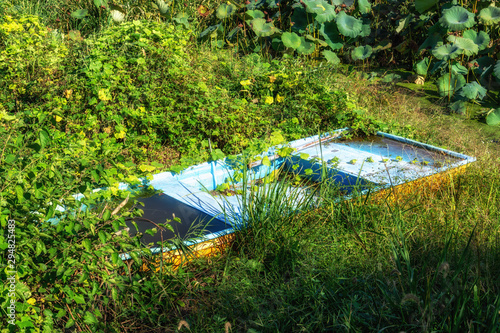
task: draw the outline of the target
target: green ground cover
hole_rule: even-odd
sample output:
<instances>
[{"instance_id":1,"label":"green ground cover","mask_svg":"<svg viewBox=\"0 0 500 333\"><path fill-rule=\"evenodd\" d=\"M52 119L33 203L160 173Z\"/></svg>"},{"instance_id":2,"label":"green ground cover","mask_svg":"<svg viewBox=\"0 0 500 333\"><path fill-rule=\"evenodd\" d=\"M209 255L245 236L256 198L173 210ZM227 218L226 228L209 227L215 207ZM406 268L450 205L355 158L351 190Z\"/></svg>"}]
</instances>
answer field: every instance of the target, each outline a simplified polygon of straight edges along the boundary
<instances>
[{"instance_id":1,"label":"green ground cover","mask_svg":"<svg viewBox=\"0 0 500 333\"><path fill-rule=\"evenodd\" d=\"M500 130L485 123L487 110L498 108L498 92L491 86L484 101L467 102L463 116L448 111L448 96L440 96L436 85L416 85L407 72L368 68L367 61L339 66L314 55L274 54L265 43L272 42L262 34L252 42L262 43L258 53L237 50L228 39L221 45L220 30L206 42L199 42L198 35L221 19L231 31L242 19L224 20L231 7L205 1L185 4L140 1L116 8L104 1L0 1L0 249L0 277L3 282L15 271L16 325L9 325L10 283L0 285L1 332L73 331L288 332L344 331L493 332L500 330L500 228ZM324 204L317 209L296 215L280 200L289 185L277 181L273 192L260 193L260 201L247 207L253 228L240 232L233 247L219 256L195 260L175 271L167 263L160 272L151 268L151 253L134 237L118 232L127 217L140 212L127 210L127 194L117 188L118 182L139 183L139 179L164 170L178 171L189 165L238 153L256 154L281 138L291 140L347 126L366 133L381 130L478 157L478 161L437 191L422 191L410 201L372 201L361 198L340 204L326 183L319 187ZM70 195L84 192L83 203L97 209L81 211L79 205ZM130 252L132 260L124 264L117 253ZM61 204L74 213L65 215L55 208ZM14 249L7 240L13 232L16 240ZM494 24L488 32L495 37L499 28ZM106 191L91 193L96 187L107 187ZM61 219L56 226L50 222L53 217ZM368 1L358 2L364 12ZM167 243L180 245L179 238ZM322 44L314 40L316 52Z\"/></svg>"}]
</instances>

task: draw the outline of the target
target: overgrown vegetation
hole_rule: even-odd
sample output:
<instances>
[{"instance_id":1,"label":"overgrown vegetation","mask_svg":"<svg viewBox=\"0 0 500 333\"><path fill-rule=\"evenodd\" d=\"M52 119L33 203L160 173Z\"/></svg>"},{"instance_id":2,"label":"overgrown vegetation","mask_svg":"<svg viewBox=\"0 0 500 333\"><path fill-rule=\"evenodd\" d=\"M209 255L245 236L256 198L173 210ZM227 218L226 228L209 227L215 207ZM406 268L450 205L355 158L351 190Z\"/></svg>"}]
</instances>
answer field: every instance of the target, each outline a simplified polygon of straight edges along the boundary
<instances>
[{"instance_id":1,"label":"overgrown vegetation","mask_svg":"<svg viewBox=\"0 0 500 333\"><path fill-rule=\"evenodd\" d=\"M107 1L0 1L0 249L0 276L3 282L15 270L16 325L8 325L9 283L0 285L2 332L71 331L263 331L499 331L499 225L500 186L498 132L494 127L444 114L443 109L422 99L417 93L381 84L347 68L335 67L334 50L344 60L362 61L362 70L396 61L414 68L420 76L434 65L439 91L447 98L480 100L489 93L488 106L498 102L495 91L498 26L495 7L486 2L438 3L434 1L326 3L322 1L229 3L195 2L189 4L142 1L118 4ZM243 152L248 157L283 138L290 140L345 126L370 133L379 129L480 157L478 162L437 192L418 192L411 202L371 202L362 198L340 203L327 185L318 189L324 205L298 214L286 202L287 182L277 182L256 195L256 200L246 207L252 227L238 233L233 247L219 256L199 259L175 270L170 262L162 262L163 270L154 270L152 253L140 243L140 238L123 231L126 217L140 213L124 209L128 194L118 188L119 181L141 186L141 178L163 170L179 171L189 165ZM461 13L478 11L475 26L468 17L464 26L452 25L454 12ZM490 44L476 48L465 39L477 41L488 33ZM438 45L433 35L449 36L448 44ZM462 75L463 88L446 89ZM15 231L15 250L9 243L9 230ZM493 124L499 112L493 110L486 119ZM180 239L171 239L164 246L181 245ZM411 52L420 46L433 51ZM321 53L329 62L318 61ZM121 260L126 252L131 260Z\"/></svg>"}]
</instances>

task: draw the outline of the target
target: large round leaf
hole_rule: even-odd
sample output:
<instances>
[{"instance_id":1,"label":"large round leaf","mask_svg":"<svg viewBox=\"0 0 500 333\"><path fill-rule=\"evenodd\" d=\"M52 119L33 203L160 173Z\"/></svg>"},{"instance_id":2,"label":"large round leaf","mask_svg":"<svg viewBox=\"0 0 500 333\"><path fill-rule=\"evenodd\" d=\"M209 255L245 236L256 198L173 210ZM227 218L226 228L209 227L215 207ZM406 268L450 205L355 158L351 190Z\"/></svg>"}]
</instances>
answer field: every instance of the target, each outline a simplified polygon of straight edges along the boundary
<instances>
[{"instance_id":1,"label":"large round leaf","mask_svg":"<svg viewBox=\"0 0 500 333\"><path fill-rule=\"evenodd\" d=\"M489 45L490 39L489 35L485 32L481 30L478 34L475 30L467 30L463 32L463 37L466 38L471 39L478 47L479 51L483 50Z\"/></svg>"},{"instance_id":2,"label":"large round leaf","mask_svg":"<svg viewBox=\"0 0 500 333\"><path fill-rule=\"evenodd\" d=\"M487 25L491 25L500 23L500 8L496 7L489 6L481 10L481 11L478 16L481 21L482 22Z\"/></svg>"},{"instance_id":3,"label":"large round leaf","mask_svg":"<svg viewBox=\"0 0 500 333\"><path fill-rule=\"evenodd\" d=\"M420 14L421 14L430 9L434 6L438 4L438 0L415 0L415 7Z\"/></svg>"},{"instance_id":4,"label":"large round leaf","mask_svg":"<svg viewBox=\"0 0 500 333\"><path fill-rule=\"evenodd\" d=\"M216 13L216 17L220 19L225 19L233 15L236 11L236 6L232 5L234 4L229 4L223 3L217 8Z\"/></svg>"},{"instance_id":5,"label":"large round leaf","mask_svg":"<svg viewBox=\"0 0 500 333\"><path fill-rule=\"evenodd\" d=\"M300 54L306 54L304 55L312 54L315 50L315 44L306 40L305 37L300 37L301 43L299 47L297 48L297 52Z\"/></svg>"},{"instance_id":6,"label":"large round leaf","mask_svg":"<svg viewBox=\"0 0 500 333\"><path fill-rule=\"evenodd\" d=\"M428 57L426 57L414 65L414 69L417 74L419 75L426 76L427 74L430 63L430 61Z\"/></svg>"},{"instance_id":7,"label":"large round leaf","mask_svg":"<svg viewBox=\"0 0 500 333\"><path fill-rule=\"evenodd\" d=\"M292 30L300 33L304 33L305 32L310 20L312 20L312 17L302 8L295 8L295 9L290 19L291 19L292 25Z\"/></svg>"},{"instance_id":8,"label":"large round leaf","mask_svg":"<svg viewBox=\"0 0 500 333\"><path fill-rule=\"evenodd\" d=\"M265 18L265 15L262 11L258 10L248 10L244 13L253 19L258 18Z\"/></svg>"},{"instance_id":9,"label":"large round leaf","mask_svg":"<svg viewBox=\"0 0 500 333\"><path fill-rule=\"evenodd\" d=\"M337 26L335 22L327 22L323 24L321 24L320 31L319 29L321 35L325 38L326 43L330 46L332 50L337 50L342 48L344 44L343 43L342 39L340 37L339 32Z\"/></svg>"},{"instance_id":10,"label":"large round leaf","mask_svg":"<svg viewBox=\"0 0 500 333\"><path fill-rule=\"evenodd\" d=\"M456 91L458 91L461 87L465 85L465 79L463 75L451 75L448 73L438 79L436 83L440 96L445 97L450 97L454 95Z\"/></svg>"},{"instance_id":11,"label":"large round leaf","mask_svg":"<svg viewBox=\"0 0 500 333\"><path fill-rule=\"evenodd\" d=\"M293 48L295 51L301 44L301 40L299 36L295 33L294 32L290 33L291 32L286 32L282 34L281 39L283 43L286 47Z\"/></svg>"},{"instance_id":12,"label":"large round leaf","mask_svg":"<svg viewBox=\"0 0 500 333\"><path fill-rule=\"evenodd\" d=\"M492 126L499 125L500 125L500 108L495 109L497 110L493 110L487 115L486 120L487 124Z\"/></svg>"},{"instance_id":13,"label":"large round leaf","mask_svg":"<svg viewBox=\"0 0 500 333\"><path fill-rule=\"evenodd\" d=\"M360 13L365 14L367 14L371 12L371 5L369 1L367 0L358 0L358 4Z\"/></svg>"},{"instance_id":14,"label":"large round leaf","mask_svg":"<svg viewBox=\"0 0 500 333\"><path fill-rule=\"evenodd\" d=\"M306 7L306 11L309 13L316 14L316 22L321 23L328 22L334 19L336 15L335 11L335 7L331 5L327 2L323 0L303 0Z\"/></svg>"},{"instance_id":15,"label":"large round leaf","mask_svg":"<svg viewBox=\"0 0 500 333\"><path fill-rule=\"evenodd\" d=\"M348 37L355 38L359 36L362 31L362 27L363 25L362 21L346 14L345 12L341 12L337 15L336 24L337 22L337 27L341 34Z\"/></svg>"},{"instance_id":16,"label":"large round leaf","mask_svg":"<svg viewBox=\"0 0 500 333\"><path fill-rule=\"evenodd\" d=\"M431 34L430 36L426 38L426 39L420 47L419 46L418 52L419 52L424 49L431 48L429 49L434 49L440 42L442 45L442 39L440 35L438 34Z\"/></svg>"},{"instance_id":17,"label":"large round leaf","mask_svg":"<svg viewBox=\"0 0 500 333\"><path fill-rule=\"evenodd\" d=\"M324 50L322 53L325 58L327 61L335 66L339 64L340 62L340 60L336 54L336 53L333 52L328 50Z\"/></svg>"},{"instance_id":18,"label":"large round leaf","mask_svg":"<svg viewBox=\"0 0 500 333\"><path fill-rule=\"evenodd\" d=\"M461 54L461 49L458 45L454 44L446 44L442 45L441 43L437 43L439 44L432 50L432 54L439 60L443 60L447 61L455 58Z\"/></svg>"},{"instance_id":19,"label":"large round leaf","mask_svg":"<svg viewBox=\"0 0 500 333\"><path fill-rule=\"evenodd\" d=\"M478 83L478 82L475 81L473 82L468 83L464 86L463 86L459 93L460 96L465 97L472 100L477 100L477 99L481 100L486 96L487 90Z\"/></svg>"},{"instance_id":20,"label":"large round leaf","mask_svg":"<svg viewBox=\"0 0 500 333\"><path fill-rule=\"evenodd\" d=\"M474 26L475 22L474 18L474 14L470 12L466 9L460 6L454 6L450 8L443 10L442 16L439 21L443 26L452 31L457 31Z\"/></svg>"},{"instance_id":21,"label":"large round leaf","mask_svg":"<svg viewBox=\"0 0 500 333\"><path fill-rule=\"evenodd\" d=\"M466 56L471 56L477 54L479 50L478 45L472 40L468 38L460 37L458 37L451 35L448 37L448 41L453 43L459 47Z\"/></svg>"},{"instance_id":22,"label":"large round leaf","mask_svg":"<svg viewBox=\"0 0 500 333\"><path fill-rule=\"evenodd\" d=\"M372 52L372 47L369 45L365 45L367 46L361 46L357 47L352 51L351 56L354 61L367 59L367 58L371 56Z\"/></svg>"},{"instance_id":23,"label":"large round leaf","mask_svg":"<svg viewBox=\"0 0 500 333\"><path fill-rule=\"evenodd\" d=\"M267 22L266 19L261 18L257 18L252 20L251 23L252 28L255 33L258 37L268 37L279 31L274 26L272 22Z\"/></svg>"}]
</instances>

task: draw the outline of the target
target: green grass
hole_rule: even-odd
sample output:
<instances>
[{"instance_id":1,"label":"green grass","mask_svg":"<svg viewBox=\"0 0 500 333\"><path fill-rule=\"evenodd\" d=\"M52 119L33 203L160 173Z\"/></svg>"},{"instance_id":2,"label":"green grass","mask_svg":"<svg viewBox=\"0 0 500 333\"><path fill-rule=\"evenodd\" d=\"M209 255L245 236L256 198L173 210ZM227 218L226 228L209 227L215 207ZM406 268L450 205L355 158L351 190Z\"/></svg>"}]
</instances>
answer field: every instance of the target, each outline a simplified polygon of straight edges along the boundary
<instances>
[{"instance_id":1,"label":"green grass","mask_svg":"<svg viewBox=\"0 0 500 333\"><path fill-rule=\"evenodd\" d=\"M18 320L49 331L65 330L92 331L269 332L402 332L494 332L499 330L500 242L500 149L498 129L448 113L443 106L405 88L368 82L356 73L346 74L304 59L272 61L257 55L241 56L236 53L193 43L184 30L168 31L168 38L143 40L140 49L132 40L108 49L112 42L130 35L117 28L105 30L108 25L91 20L85 28L72 19L55 24L64 3L54 0L41 7L36 1L0 2L0 13L18 11L42 16L42 23L65 31L80 28L89 43L55 38L42 41L42 47L20 55L18 47L9 56L25 60L16 67L2 67L0 117L0 222L17 219L20 294ZM478 157L478 161L436 191L418 191L409 202L373 202L362 197L343 203L326 183L315 192L323 197L323 205L307 210L310 197L301 198L286 178L243 195L251 199L245 207L248 227L237 234L235 245L219 256L198 259L178 270L142 271L142 259L150 258L135 238L116 236L115 225L123 224L123 217L108 206L97 212L79 212L54 228L47 219L59 215L52 203L61 201L78 211L80 205L67 198L71 193L84 192L89 205L103 199L125 199L113 186L119 181L131 180L182 161L187 165L211 158L207 140L227 154L239 153L252 154L271 144L278 128L287 139L295 139L345 125L356 126L365 131L381 130ZM115 251L130 252L135 258L126 265L108 257ZM0 41L1 48L31 42L21 33L17 38ZM113 66L113 76L90 68L97 61ZM90 196L90 190L101 185L113 188L97 199ZM136 59L145 53L144 64L136 61L115 63L116 55ZM156 26L142 23L141 32ZM272 105L264 102L273 95ZM7 263L3 255L0 268Z\"/></svg>"}]
</instances>

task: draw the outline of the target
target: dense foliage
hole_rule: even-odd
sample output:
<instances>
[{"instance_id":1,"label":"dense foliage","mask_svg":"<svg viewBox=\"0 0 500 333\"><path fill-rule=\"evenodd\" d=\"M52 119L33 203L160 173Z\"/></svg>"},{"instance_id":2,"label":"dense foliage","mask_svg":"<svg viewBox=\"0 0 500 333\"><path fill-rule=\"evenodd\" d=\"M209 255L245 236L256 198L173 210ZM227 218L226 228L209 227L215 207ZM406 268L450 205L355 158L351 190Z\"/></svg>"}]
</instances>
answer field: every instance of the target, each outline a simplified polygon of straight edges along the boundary
<instances>
[{"instance_id":1,"label":"dense foliage","mask_svg":"<svg viewBox=\"0 0 500 333\"><path fill-rule=\"evenodd\" d=\"M336 62L361 62L366 69L374 59L383 66L395 62L412 67L420 75L434 75L440 93L457 107L465 100L480 101L498 87L498 12L489 2L385 1L253 1L249 3L169 3L161 0L114 3L104 0L34 2L0 0L0 250L0 280L6 281L15 266L16 326L8 325L9 283L0 285L1 331L134 331L173 328L186 317L194 331L212 331L233 325L235 331L364 330L395 328L415 331L479 329L494 331L498 326L498 224L499 174L494 159L438 193L417 196L418 212L402 204L371 204L364 201L339 204L331 192L324 195L326 205L302 216L264 193L259 204L250 207L254 228L241 233L233 250L224 255L174 270L170 263L162 262L163 270L155 271L150 250L123 230L126 218L141 212L129 209L129 194L119 189L119 182L127 182L142 190L140 178L165 169L178 171L191 164L242 152L252 155L280 139L294 139L347 125L365 133L381 129L417 139L422 130L394 121L380 122L358 106L359 96L350 95L348 87L332 79ZM397 105L381 93L362 95L386 107ZM500 122L499 108L485 119L492 125ZM278 182L274 189L279 196L289 191ZM15 251L9 245L11 230L16 235ZM164 246L179 245L179 239L171 239ZM177 330L189 330L183 321Z\"/></svg>"}]
</instances>

